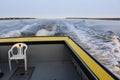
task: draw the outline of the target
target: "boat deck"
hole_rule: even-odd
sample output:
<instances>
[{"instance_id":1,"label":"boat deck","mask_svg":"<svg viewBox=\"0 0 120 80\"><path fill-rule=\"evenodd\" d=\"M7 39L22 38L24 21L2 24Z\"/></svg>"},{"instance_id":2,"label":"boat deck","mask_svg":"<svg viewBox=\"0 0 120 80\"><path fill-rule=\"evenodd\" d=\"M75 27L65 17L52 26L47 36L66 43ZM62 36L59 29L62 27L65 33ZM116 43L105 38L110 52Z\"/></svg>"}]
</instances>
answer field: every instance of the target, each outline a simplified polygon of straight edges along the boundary
<instances>
[{"instance_id":1,"label":"boat deck","mask_svg":"<svg viewBox=\"0 0 120 80\"><path fill-rule=\"evenodd\" d=\"M28 67L30 66L34 66L35 68L30 79L31 80L81 80L80 76L76 70L75 69L75 68L72 63L67 61L68 62L48 62L34 63L29 63ZM3 76L0 80L9 80L12 75L15 71L17 67L16 65L15 67L15 63L13 67L14 67L11 72L9 70L8 63L1 63L0 65L2 70L4 73L5 74L4 77Z\"/></svg>"},{"instance_id":2,"label":"boat deck","mask_svg":"<svg viewBox=\"0 0 120 80\"><path fill-rule=\"evenodd\" d=\"M112 80L120 80L115 75L108 70L95 59L83 48L75 43L71 38L67 37L24 37L22 38L4 38L0 40L0 67L2 71L3 73L4 71L4 75L1 79L0 77L0 80L12 80L14 79L10 77L14 75L12 74L17 71L19 67L19 66L23 66L24 64L17 65L14 63L12 63L12 69L11 73L9 70L8 59L8 51L11 47L14 44L20 42L26 43L28 46L27 55L27 59L29 71L31 68L29 67L34 67L34 70L32 74L29 79L26 79L24 80L90 80L107 80L105 79ZM21 74L19 69L19 73L20 75L24 76L23 72ZM24 78L20 79L19 80L23 80L25 79ZM24 70L24 66L22 69L22 71ZM17 77L15 80L17 80L19 79ZM18 77L21 78L21 76Z\"/></svg>"}]
</instances>

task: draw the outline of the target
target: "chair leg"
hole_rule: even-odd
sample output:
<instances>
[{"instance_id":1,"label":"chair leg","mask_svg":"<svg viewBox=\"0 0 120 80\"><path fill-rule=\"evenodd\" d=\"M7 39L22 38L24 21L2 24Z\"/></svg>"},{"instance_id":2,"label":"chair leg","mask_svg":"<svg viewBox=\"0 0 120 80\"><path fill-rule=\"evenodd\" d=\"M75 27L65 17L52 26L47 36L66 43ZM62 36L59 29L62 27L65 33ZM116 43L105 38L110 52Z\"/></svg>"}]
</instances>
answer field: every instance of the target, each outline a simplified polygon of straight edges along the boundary
<instances>
[{"instance_id":1,"label":"chair leg","mask_svg":"<svg viewBox=\"0 0 120 80\"><path fill-rule=\"evenodd\" d=\"M9 66L10 72L12 68L11 65L11 60L9 60Z\"/></svg>"},{"instance_id":2,"label":"chair leg","mask_svg":"<svg viewBox=\"0 0 120 80\"><path fill-rule=\"evenodd\" d=\"M24 62L25 66L25 71L27 71L27 59L25 58L24 60L25 64Z\"/></svg>"}]
</instances>

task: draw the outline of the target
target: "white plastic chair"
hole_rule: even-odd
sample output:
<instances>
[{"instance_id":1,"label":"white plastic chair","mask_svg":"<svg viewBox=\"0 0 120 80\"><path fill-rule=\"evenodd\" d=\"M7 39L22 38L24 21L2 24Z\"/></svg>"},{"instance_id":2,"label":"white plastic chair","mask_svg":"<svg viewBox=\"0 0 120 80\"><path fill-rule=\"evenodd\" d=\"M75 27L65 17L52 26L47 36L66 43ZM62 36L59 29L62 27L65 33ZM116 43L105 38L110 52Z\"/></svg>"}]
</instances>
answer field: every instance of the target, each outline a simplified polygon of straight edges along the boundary
<instances>
[{"instance_id":1,"label":"white plastic chair","mask_svg":"<svg viewBox=\"0 0 120 80\"><path fill-rule=\"evenodd\" d=\"M23 59L24 60L25 70L26 72L27 70L27 62L26 51L28 47L27 46L25 43L18 43L14 44L8 52L8 56L9 64L10 72L12 68L11 65L11 60L19 60ZM15 51L16 48L16 53Z\"/></svg>"}]
</instances>

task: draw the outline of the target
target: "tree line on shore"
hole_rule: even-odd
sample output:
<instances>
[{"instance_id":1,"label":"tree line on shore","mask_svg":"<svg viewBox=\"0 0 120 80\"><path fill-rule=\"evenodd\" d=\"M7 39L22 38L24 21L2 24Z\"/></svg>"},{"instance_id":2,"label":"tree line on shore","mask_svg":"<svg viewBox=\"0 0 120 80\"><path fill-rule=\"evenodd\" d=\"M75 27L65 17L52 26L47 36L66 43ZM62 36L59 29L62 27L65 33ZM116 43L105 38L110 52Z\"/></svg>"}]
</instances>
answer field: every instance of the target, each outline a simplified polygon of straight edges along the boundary
<instances>
[{"instance_id":1,"label":"tree line on shore","mask_svg":"<svg viewBox=\"0 0 120 80\"><path fill-rule=\"evenodd\" d=\"M34 18L20 18L14 17L16 18L0 18L0 20L14 20L25 19L36 19Z\"/></svg>"}]
</instances>

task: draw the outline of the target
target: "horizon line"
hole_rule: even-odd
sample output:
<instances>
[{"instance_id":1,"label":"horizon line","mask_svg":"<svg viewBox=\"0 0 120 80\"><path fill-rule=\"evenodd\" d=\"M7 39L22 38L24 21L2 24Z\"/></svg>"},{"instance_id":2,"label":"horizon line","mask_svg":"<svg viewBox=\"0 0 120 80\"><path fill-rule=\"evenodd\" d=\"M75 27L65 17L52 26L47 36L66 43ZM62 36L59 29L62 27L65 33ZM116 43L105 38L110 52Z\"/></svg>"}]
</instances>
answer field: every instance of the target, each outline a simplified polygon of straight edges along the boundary
<instances>
[{"instance_id":1,"label":"horizon line","mask_svg":"<svg viewBox=\"0 0 120 80\"><path fill-rule=\"evenodd\" d=\"M119 16L118 18L114 17L51 17L53 18L45 17L1 17L0 20L12 20L16 19L14 20L19 19L90 19L103 20L120 20Z\"/></svg>"}]
</instances>

